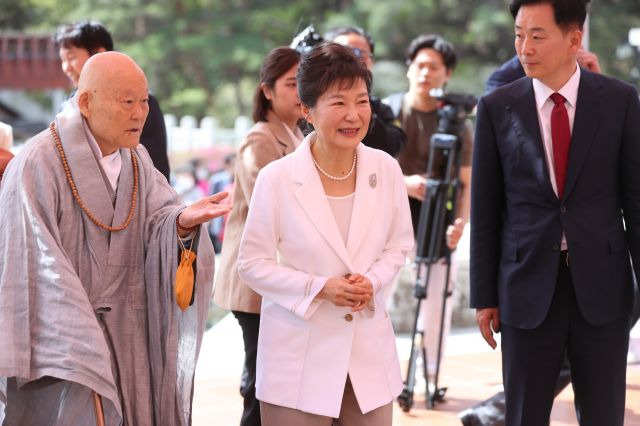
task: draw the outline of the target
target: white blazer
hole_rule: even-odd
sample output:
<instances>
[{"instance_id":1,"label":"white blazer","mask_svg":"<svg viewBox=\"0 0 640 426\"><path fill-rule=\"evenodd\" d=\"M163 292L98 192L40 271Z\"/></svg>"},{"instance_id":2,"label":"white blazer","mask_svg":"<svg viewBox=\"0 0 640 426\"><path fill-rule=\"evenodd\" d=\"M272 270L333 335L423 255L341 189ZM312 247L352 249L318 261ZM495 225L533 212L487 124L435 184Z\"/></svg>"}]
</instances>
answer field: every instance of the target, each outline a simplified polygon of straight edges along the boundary
<instances>
[{"instance_id":1,"label":"white blazer","mask_svg":"<svg viewBox=\"0 0 640 426\"><path fill-rule=\"evenodd\" d=\"M239 252L238 266L241 279L263 297L257 359L256 395L261 401L324 416L338 417L346 379L349 374L361 411L365 413L393 401L403 388L393 329L385 307L385 292L405 260L414 242L407 195L402 174L396 160L382 151L358 144L356 187L348 239L345 246L311 156L310 141L316 136L312 132L293 153L266 166L258 175ZM352 313L349 307L335 307L331 302L313 300L329 278L340 276L350 272L362 273L371 280L374 290L374 308Z\"/></svg>"}]
</instances>

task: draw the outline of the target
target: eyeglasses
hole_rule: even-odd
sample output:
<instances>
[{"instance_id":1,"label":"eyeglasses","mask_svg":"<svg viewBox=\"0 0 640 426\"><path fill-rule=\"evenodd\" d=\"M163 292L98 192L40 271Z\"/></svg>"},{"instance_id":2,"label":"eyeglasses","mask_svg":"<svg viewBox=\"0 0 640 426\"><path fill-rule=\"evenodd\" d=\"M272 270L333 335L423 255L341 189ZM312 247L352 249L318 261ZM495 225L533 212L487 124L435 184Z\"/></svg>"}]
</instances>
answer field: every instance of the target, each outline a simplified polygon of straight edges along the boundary
<instances>
[{"instance_id":1,"label":"eyeglasses","mask_svg":"<svg viewBox=\"0 0 640 426\"><path fill-rule=\"evenodd\" d=\"M352 50L357 57L364 60L369 59L373 60L374 56L371 52L366 51L356 47L353 47Z\"/></svg>"}]
</instances>

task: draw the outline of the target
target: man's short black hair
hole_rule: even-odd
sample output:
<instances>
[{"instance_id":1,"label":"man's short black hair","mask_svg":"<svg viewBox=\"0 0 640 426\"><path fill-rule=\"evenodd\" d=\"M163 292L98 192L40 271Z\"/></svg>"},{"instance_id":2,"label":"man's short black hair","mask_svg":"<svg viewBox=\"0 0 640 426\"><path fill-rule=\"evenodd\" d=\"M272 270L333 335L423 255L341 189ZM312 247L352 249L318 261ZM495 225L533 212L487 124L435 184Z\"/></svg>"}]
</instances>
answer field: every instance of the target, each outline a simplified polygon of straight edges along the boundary
<instances>
[{"instance_id":1,"label":"man's short black hair","mask_svg":"<svg viewBox=\"0 0 640 426\"><path fill-rule=\"evenodd\" d=\"M577 25L582 31L587 14L588 5L590 0L512 0L509 6L510 12L515 20L519 10L523 6L541 4L548 4L553 8L555 21L560 28L565 29L573 25Z\"/></svg>"},{"instance_id":2,"label":"man's short black hair","mask_svg":"<svg viewBox=\"0 0 640 426\"><path fill-rule=\"evenodd\" d=\"M406 51L406 61L407 65L411 64L420 50L427 48L432 49L440 53L447 70L452 70L455 68L457 61L457 57L453 45L438 34L424 34L417 37L411 41Z\"/></svg>"},{"instance_id":3,"label":"man's short black hair","mask_svg":"<svg viewBox=\"0 0 640 426\"><path fill-rule=\"evenodd\" d=\"M373 37L361 28L356 26L343 26L337 27L331 29L324 34L324 39L328 41L332 41L339 36L343 35L354 34L359 35L366 39L367 43L368 43L371 54L374 54L375 43Z\"/></svg>"},{"instance_id":4,"label":"man's short black hair","mask_svg":"<svg viewBox=\"0 0 640 426\"><path fill-rule=\"evenodd\" d=\"M98 49L103 48L107 51L113 51L113 41L110 33L102 24L96 21L89 21L85 20L66 25L59 27L54 36L54 41L57 46L66 48L73 47L82 48L86 50L92 55L97 53Z\"/></svg>"}]
</instances>

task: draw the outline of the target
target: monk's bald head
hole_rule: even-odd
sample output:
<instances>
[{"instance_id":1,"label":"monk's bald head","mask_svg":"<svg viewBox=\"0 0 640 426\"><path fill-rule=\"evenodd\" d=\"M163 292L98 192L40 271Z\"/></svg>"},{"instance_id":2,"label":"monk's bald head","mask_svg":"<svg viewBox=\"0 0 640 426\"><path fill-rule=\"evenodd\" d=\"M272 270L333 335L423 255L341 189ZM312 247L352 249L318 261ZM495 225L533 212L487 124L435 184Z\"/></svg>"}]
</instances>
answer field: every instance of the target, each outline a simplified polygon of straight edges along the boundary
<instances>
[{"instance_id":1,"label":"monk's bald head","mask_svg":"<svg viewBox=\"0 0 640 426\"><path fill-rule=\"evenodd\" d=\"M79 77L77 97L78 106L99 146L104 155L109 154L120 148L134 148L139 142L140 134L148 112L148 96L147 81L143 71L131 58L124 54L114 51L94 54L85 64Z\"/></svg>"},{"instance_id":2,"label":"monk's bald head","mask_svg":"<svg viewBox=\"0 0 640 426\"><path fill-rule=\"evenodd\" d=\"M122 82L129 84L139 80L146 84L146 78L141 68L128 56L119 52L110 51L96 54L89 58L85 64L81 72L78 83L78 93L87 90L97 90L109 87Z\"/></svg>"}]
</instances>

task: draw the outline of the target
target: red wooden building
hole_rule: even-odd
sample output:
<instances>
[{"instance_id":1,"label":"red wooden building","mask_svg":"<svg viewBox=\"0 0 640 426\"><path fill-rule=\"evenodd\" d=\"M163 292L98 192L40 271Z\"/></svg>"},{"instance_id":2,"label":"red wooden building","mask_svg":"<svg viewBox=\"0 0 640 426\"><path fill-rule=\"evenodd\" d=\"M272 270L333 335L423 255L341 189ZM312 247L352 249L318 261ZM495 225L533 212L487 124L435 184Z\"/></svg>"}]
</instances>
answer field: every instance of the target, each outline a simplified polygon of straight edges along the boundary
<instances>
[{"instance_id":1,"label":"red wooden building","mask_svg":"<svg viewBox=\"0 0 640 426\"><path fill-rule=\"evenodd\" d=\"M0 33L0 89L40 90L60 88L67 89L71 87L70 82L61 69L61 64L57 50L50 35L30 35L18 33Z\"/></svg>"}]
</instances>

